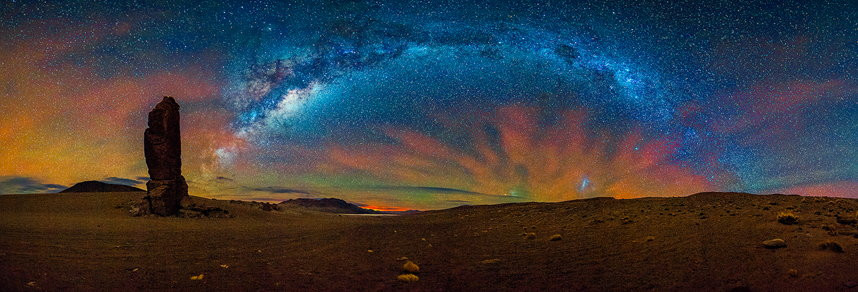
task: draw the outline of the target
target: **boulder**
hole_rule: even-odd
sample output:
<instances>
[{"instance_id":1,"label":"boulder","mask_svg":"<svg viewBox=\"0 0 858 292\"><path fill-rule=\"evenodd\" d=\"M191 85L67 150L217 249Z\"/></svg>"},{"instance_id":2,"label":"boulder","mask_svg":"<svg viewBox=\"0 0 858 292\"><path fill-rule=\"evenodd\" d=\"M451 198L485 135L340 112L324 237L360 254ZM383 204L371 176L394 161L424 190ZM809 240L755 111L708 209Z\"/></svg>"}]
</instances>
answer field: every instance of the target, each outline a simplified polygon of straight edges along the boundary
<instances>
[{"instance_id":1,"label":"boulder","mask_svg":"<svg viewBox=\"0 0 858 292\"><path fill-rule=\"evenodd\" d=\"M772 249L783 248L787 246L784 240L783 239L775 238L776 239L767 240L762 242L763 246L767 248Z\"/></svg>"},{"instance_id":2,"label":"boulder","mask_svg":"<svg viewBox=\"0 0 858 292\"><path fill-rule=\"evenodd\" d=\"M183 198L188 197L187 189L188 187L183 176L179 176L179 178L170 180L150 180L147 184L147 195L144 199L148 205L149 213L164 216L178 214Z\"/></svg>"}]
</instances>

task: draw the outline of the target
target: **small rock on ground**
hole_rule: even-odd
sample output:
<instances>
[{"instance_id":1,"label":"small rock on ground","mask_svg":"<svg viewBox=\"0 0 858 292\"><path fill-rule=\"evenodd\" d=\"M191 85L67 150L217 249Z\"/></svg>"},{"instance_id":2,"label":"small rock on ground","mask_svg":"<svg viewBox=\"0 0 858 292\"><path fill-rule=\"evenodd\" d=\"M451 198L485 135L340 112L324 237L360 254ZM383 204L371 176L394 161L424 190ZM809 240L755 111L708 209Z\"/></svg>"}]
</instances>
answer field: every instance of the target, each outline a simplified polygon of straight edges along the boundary
<instances>
[{"instance_id":1,"label":"small rock on ground","mask_svg":"<svg viewBox=\"0 0 858 292\"><path fill-rule=\"evenodd\" d=\"M764 241L762 243L764 247L772 249L781 248L783 248L787 246L784 240L783 239L775 238L777 239L772 239Z\"/></svg>"},{"instance_id":2,"label":"small rock on ground","mask_svg":"<svg viewBox=\"0 0 858 292\"><path fill-rule=\"evenodd\" d=\"M420 269L418 265L411 261L407 261L403 266L403 270L414 273L419 271Z\"/></svg>"},{"instance_id":3,"label":"small rock on ground","mask_svg":"<svg viewBox=\"0 0 858 292\"><path fill-rule=\"evenodd\" d=\"M408 282L415 282L419 280L419 278L417 275L411 274L404 274L397 276L397 278L399 281Z\"/></svg>"}]
</instances>

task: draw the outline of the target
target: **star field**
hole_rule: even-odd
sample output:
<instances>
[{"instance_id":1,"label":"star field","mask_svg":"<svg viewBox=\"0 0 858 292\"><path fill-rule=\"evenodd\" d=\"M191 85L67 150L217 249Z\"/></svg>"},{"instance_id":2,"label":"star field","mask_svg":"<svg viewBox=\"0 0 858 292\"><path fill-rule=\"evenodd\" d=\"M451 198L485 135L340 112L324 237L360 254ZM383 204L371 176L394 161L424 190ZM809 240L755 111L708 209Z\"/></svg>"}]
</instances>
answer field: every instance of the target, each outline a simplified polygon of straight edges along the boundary
<instances>
[{"instance_id":1,"label":"star field","mask_svg":"<svg viewBox=\"0 0 858 292\"><path fill-rule=\"evenodd\" d=\"M635 1L504 1L488 3L453 1L288 1L171 1L106 3L83 1L7 1L0 3L0 109L8 115L0 116L0 192L46 192L89 178L136 184L146 181L141 142L146 112L164 95L175 96L182 106L185 171L192 194L220 198L279 200L297 197L337 197L382 209L419 209L520 201L555 201L600 196L629 197L685 195L705 191L733 191L857 197L858 193L858 29L858 5L850 1L747 3L700 1L641 2Z\"/></svg>"}]
</instances>

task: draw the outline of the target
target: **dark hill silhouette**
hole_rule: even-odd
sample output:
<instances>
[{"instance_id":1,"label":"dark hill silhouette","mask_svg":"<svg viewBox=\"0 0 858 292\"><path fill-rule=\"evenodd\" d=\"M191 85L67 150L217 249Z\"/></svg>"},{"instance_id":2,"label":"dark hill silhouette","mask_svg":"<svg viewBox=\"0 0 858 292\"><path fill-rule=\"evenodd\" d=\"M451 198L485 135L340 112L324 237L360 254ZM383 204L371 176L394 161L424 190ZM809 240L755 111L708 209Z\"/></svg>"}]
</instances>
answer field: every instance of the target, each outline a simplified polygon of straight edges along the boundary
<instances>
[{"instance_id":1,"label":"dark hill silhouette","mask_svg":"<svg viewBox=\"0 0 858 292\"><path fill-rule=\"evenodd\" d=\"M72 193L95 192L145 192L144 190L134 187L125 185L113 184L106 183L98 181L85 181L76 184L71 187L60 192L61 193Z\"/></svg>"},{"instance_id":2,"label":"dark hill silhouette","mask_svg":"<svg viewBox=\"0 0 858 292\"><path fill-rule=\"evenodd\" d=\"M382 212L363 208L340 199L334 198L325 198L321 199L307 198L300 198L296 199L291 199L277 204L282 207L296 206L322 212L345 214L383 214L386 212Z\"/></svg>"}]
</instances>

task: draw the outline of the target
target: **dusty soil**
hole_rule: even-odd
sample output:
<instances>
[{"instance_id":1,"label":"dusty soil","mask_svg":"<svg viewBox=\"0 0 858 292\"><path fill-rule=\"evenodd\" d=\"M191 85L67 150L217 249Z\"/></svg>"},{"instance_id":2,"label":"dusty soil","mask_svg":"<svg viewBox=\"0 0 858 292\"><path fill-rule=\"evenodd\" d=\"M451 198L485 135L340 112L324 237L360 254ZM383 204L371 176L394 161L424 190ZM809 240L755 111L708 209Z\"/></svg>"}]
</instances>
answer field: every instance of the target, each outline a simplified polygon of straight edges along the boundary
<instances>
[{"instance_id":1,"label":"dusty soil","mask_svg":"<svg viewBox=\"0 0 858 292\"><path fill-rule=\"evenodd\" d=\"M531 203L465 207L401 216L349 216L297 210L267 212L249 206L196 198L210 205L229 209L235 218L178 218L128 217L124 207L140 193L84 193L0 196L0 290L9 291L42 289L111 290L169 289L180 290L526 290L848 290L858 286L858 242L855 224L835 217L853 216L858 208L856 200L789 196L760 196L740 194L704 194L681 198L650 198L630 200L594 199L554 203ZM420 266L419 281L411 283L398 281L406 257ZM777 222L779 212L792 211L800 219L793 226ZM776 249L764 248L762 241L781 237L788 246ZM841 245L843 253L818 247L829 240ZM554 233L563 237L559 240L548 240ZM203 279L190 279L201 274Z\"/></svg>"}]
</instances>

